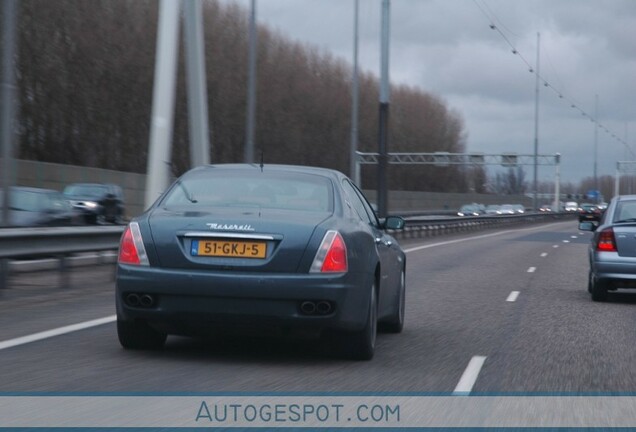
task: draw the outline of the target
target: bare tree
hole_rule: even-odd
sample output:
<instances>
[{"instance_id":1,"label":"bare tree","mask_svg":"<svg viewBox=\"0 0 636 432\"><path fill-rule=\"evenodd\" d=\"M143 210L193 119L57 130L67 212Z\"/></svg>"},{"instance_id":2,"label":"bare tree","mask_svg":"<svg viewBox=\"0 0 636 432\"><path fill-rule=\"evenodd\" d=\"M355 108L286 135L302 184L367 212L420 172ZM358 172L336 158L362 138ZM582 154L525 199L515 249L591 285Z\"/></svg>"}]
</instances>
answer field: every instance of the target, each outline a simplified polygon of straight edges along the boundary
<instances>
[{"instance_id":1,"label":"bare tree","mask_svg":"<svg viewBox=\"0 0 636 432\"><path fill-rule=\"evenodd\" d=\"M145 171L150 122L157 23L157 2L153 0L23 0L20 15L18 75L20 106L20 158L140 172ZM323 50L291 40L264 26L260 26L258 41L258 86L256 122L256 156L266 162L325 166L347 172L350 116L351 65ZM207 0L204 4L206 66L212 151L211 160L218 163L242 161L246 104L248 13L237 4L222 4L216 0ZM414 87L394 86L392 90L392 111L389 123L389 151L414 152L464 152L465 132L462 117L438 97ZM460 167L409 166L390 170L389 185L392 189L467 191L470 171ZM377 150L378 78L363 71L360 78L359 147L361 151L372 152ZM172 160L175 175L189 168L188 125L183 50L180 50ZM366 167L363 173L365 185L375 185L375 167Z\"/></svg>"}]
</instances>

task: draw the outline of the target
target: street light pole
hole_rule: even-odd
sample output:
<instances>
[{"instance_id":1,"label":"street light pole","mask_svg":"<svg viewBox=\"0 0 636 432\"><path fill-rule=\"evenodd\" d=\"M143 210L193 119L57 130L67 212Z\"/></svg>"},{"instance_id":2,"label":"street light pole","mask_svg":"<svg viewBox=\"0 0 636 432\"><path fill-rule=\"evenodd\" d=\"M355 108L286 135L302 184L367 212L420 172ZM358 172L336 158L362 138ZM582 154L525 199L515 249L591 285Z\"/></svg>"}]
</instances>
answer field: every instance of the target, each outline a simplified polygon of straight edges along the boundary
<instances>
[{"instance_id":1,"label":"street light pole","mask_svg":"<svg viewBox=\"0 0 636 432\"><path fill-rule=\"evenodd\" d=\"M2 173L0 179L3 195L2 205L0 209L0 226L9 224L9 202L10 198L9 189L13 182L13 166L14 130L13 126L14 104L16 88L15 84L14 57L16 42L16 31L15 18L17 14L17 0L3 0L2 5L2 37L3 43L1 96L0 105L1 112L0 119L0 145L2 149Z\"/></svg>"},{"instance_id":2,"label":"street light pole","mask_svg":"<svg viewBox=\"0 0 636 432\"><path fill-rule=\"evenodd\" d=\"M379 154L378 177L378 211L380 217L386 217L388 212L387 185L388 145L389 92L389 34L390 0L382 0L382 7L381 65L380 99L379 120Z\"/></svg>"},{"instance_id":3,"label":"street light pole","mask_svg":"<svg viewBox=\"0 0 636 432\"><path fill-rule=\"evenodd\" d=\"M360 182L359 173L357 169L357 157L356 153L358 140L358 117L359 95L358 72L358 48L359 38L358 34L359 12L359 0L354 0L354 39L353 62L352 91L351 135L350 150L350 175L356 185L359 187L361 186Z\"/></svg>"},{"instance_id":4,"label":"street light pole","mask_svg":"<svg viewBox=\"0 0 636 432\"><path fill-rule=\"evenodd\" d=\"M188 111L190 134L190 167L210 164L210 151L208 105L205 65L205 52L202 15L202 0L189 0L183 3L184 21L184 30L186 53L186 65L187 79Z\"/></svg>"},{"instance_id":5,"label":"street light pole","mask_svg":"<svg viewBox=\"0 0 636 432\"><path fill-rule=\"evenodd\" d=\"M597 93L595 96L594 133L594 163L593 167L594 183L594 190L596 195L595 202L597 203L599 202L598 189L599 191L597 171L598 149L598 104L599 98Z\"/></svg>"},{"instance_id":6,"label":"street light pole","mask_svg":"<svg viewBox=\"0 0 636 432\"><path fill-rule=\"evenodd\" d=\"M256 0L251 0L250 24L249 31L248 75L248 88L247 111L246 134L244 154L244 163L254 163L254 145L255 125L256 103L256 51L257 39L256 16Z\"/></svg>"},{"instance_id":7,"label":"street light pole","mask_svg":"<svg viewBox=\"0 0 636 432\"><path fill-rule=\"evenodd\" d=\"M535 83L535 116L534 139L534 165L533 188L533 210L537 211L538 207L537 197L538 181L538 151L539 115L539 96L540 64L540 33L537 33L537 52L535 76L536 76Z\"/></svg>"}]
</instances>

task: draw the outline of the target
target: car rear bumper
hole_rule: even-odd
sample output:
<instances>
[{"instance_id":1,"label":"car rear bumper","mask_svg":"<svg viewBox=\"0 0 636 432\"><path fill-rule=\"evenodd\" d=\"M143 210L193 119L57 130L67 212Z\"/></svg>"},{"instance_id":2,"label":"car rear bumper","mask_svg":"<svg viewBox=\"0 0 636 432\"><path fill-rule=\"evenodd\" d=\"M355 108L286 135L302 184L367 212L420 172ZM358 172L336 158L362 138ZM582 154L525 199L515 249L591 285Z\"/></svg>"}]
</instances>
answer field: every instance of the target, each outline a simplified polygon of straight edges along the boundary
<instances>
[{"instance_id":1,"label":"car rear bumper","mask_svg":"<svg viewBox=\"0 0 636 432\"><path fill-rule=\"evenodd\" d=\"M636 288L636 257L620 257L615 253L596 253L591 267L597 281L608 284L613 288Z\"/></svg>"},{"instance_id":2,"label":"car rear bumper","mask_svg":"<svg viewBox=\"0 0 636 432\"><path fill-rule=\"evenodd\" d=\"M233 332L279 336L318 337L326 330L358 330L363 328L366 322L372 274L319 275L299 274L270 275L230 272L207 272L184 270L170 270L147 267L125 266L118 266L116 285L117 313L119 320L144 320L157 329L170 334L199 335ZM326 302L332 308L328 313L303 311L303 302ZM140 296L151 295L152 304L132 306L128 300L131 293Z\"/></svg>"}]
</instances>

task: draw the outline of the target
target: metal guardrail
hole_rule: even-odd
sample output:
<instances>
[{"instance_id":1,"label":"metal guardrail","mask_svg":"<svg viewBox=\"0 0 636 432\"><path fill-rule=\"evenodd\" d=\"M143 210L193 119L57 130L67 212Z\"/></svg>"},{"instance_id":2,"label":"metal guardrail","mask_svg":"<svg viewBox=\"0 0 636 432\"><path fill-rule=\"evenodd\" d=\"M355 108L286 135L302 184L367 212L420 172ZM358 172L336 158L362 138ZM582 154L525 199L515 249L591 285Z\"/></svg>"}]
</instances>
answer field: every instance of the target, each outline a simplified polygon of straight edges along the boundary
<instances>
[{"instance_id":1,"label":"metal guardrail","mask_svg":"<svg viewBox=\"0 0 636 432\"><path fill-rule=\"evenodd\" d=\"M576 213L527 213L516 215L490 215L486 216L446 217L435 218L414 216L406 218L407 222L404 230L392 233L398 239L430 237L440 235L480 230L491 228L523 223L543 223L555 220L564 219L571 219L576 217Z\"/></svg>"},{"instance_id":2,"label":"metal guardrail","mask_svg":"<svg viewBox=\"0 0 636 432\"><path fill-rule=\"evenodd\" d=\"M117 249L121 235L124 230L125 226L105 226L83 227L36 228L8 228L0 230L0 259L5 258L36 257L62 254L66 255L74 253L111 250Z\"/></svg>"},{"instance_id":3,"label":"metal guardrail","mask_svg":"<svg viewBox=\"0 0 636 432\"><path fill-rule=\"evenodd\" d=\"M10 266L9 259L54 257L59 260L59 269L63 278L68 271L69 256L84 252L93 252L114 251L118 249L120 238L125 226L98 226L94 227L32 228L10 228L0 229L0 288L7 288ZM406 216L406 229L392 233L395 237L401 239L430 237L440 235L480 230L488 228L523 223L543 223L556 219L572 218L576 214L570 213L527 213L522 215L453 217L417 216Z\"/></svg>"},{"instance_id":4,"label":"metal guardrail","mask_svg":"<svg viewBox=\"0 0 636 432\"><path fill-rule=\"evenodd\" d=\"M48 228L8 228L0 229L0 289L8 287L9 265L9 259L26 258L55 257L59 259L59 269L64 281L68 269L67 260L70 255L85 252L94 252L114 250L118 249L120 237L124 230L125 226L105 226L101 227L70 227Z\"/></svg>"}]
</instances>

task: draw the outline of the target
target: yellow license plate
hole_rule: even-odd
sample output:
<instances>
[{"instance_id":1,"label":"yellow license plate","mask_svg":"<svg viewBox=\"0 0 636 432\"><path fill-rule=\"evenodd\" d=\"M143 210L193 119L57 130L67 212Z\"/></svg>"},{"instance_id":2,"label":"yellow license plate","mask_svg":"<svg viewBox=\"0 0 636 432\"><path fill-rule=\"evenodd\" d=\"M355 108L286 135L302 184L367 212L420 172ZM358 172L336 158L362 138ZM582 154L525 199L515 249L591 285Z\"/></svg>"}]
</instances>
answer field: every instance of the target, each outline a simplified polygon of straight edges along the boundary
<instances>
[{"instance_id":1,"label":"yellow license plate","mask_svg":"<svg viewBox=\"0 0 636 432\"><path fill-rule=\"evenodd\" d=\"M266 243L262 242L223 240L192 240L191 255L196 256L236 257L245 258L266 258Z\"/></svg>"}]
</instances>

